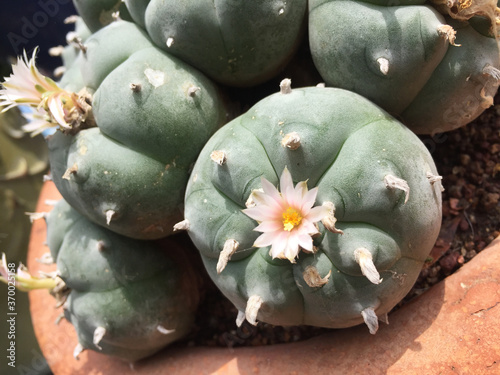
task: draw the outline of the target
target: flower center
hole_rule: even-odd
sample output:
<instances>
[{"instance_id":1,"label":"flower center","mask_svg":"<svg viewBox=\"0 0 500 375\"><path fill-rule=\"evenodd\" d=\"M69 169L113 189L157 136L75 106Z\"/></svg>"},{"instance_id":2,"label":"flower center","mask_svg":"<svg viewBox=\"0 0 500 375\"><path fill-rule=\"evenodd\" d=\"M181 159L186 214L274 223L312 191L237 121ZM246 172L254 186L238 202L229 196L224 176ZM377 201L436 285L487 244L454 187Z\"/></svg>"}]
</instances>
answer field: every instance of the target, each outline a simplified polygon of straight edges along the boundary
<instances>
[{"instance_id":1,"label":"flower center","mask_svg":"<svg viewBox=\"0 0 500 375\"><path fill-rule=\"evenodd\" d=\"M459 3L459 10L463 10L469 8L472 4L472 0L460 0Z\"/></svg>"},{"instance_id":2,"label":"flower center","mask_svg":"<svg viewBox=\"0 0 500 375\"><path fill-rule=\"evenodd\" d=\"M284 230L289 231L290 231L300 224L302 218L299 212L293 208L289 207L288 208L282 215L283 219L283 224Z\"/></svg>"}]
</instances>

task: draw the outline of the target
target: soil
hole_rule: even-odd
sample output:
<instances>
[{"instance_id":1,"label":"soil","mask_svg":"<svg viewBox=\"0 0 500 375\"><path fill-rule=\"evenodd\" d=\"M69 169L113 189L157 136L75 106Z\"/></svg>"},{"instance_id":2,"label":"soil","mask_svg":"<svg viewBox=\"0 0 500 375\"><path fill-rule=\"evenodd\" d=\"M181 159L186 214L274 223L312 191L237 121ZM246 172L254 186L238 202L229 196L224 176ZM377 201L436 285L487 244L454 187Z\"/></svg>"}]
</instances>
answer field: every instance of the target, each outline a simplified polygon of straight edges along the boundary
<instances>
[{"instance_id":1,"label":"soil","mask_svg":"<svg viewBox=\"0 0 500 375\"><path fill-rule=\"evenodd\" d=\"M485 111L480 117L465 127L447 133L420 137L431 153L434 159L439 172L443 177L443 215L442 228L438 239L414 287L396 309L427 290L457 270L481 251L500 234L500 156L500 95L497 95L494 106ZM266 345L299 341L333 330L306 326L288 327L279 327L263 323L253 326L245 321L241 327L237 329L235 322L237 311L231 303L225 299L213 284L207 278L207 291L197 318L197 327L190 337L176 345L185 346L213 346L232 347Z\"/></svg>"},{"instance_id":2,"label":"soil","mask_svg":"<svg viewBox=\"0 0 500 375\"><path fill-rule=\"evenodd\" d=\"M441 233L426 265L407 299L421 293L461 267L500 235L500 104L500 95L497 95L494 106L485 111L480 117L467 126L452 132L441 134L438 138L441 144L436 144L433 154L438 170L443 177L443 219ZM432 145L433 139L429 137L422 140L428 145Z\"/></svg>"}]
</instances>

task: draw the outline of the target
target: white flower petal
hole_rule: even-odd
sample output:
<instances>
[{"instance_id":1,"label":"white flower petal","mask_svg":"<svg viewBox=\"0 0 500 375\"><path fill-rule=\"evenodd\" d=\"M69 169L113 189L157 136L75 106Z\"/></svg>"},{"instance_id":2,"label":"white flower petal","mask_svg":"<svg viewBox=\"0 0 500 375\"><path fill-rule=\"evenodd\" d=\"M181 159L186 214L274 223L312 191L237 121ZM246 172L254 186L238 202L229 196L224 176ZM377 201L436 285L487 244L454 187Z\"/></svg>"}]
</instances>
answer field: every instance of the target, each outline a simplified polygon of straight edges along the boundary
<instances>
[{"instance_id":1,"label":"white flower petal","mask_svg":"<svg viewBox=\"0 0 500 375\"><path fill-rule=\"evenodd\" d=\"M35 89L33 82L29 87L16 81L12 80L13 82L7 81L2 84L4 88L0 92L2 95L2 99L6 101L16 102L22 99L24 102L36 105L40 102L41 96L39 92Z\"/></svg>"},{"instance_id":2,"label":"white flower petal","mask_svg":"<svg viewBox=\"0 0 500 375\"><path fill-rule=\"evenodd\" d=\"M309 235L313 235L319 233L316 227L313 222L310 221L306 218L302 220L299 231L301 232L299 233L306 233Z\"/></svg>"},{"instance_id":3,"label":"white flower petal","mask_svg":"<svg viewBox=\"0 0 500 375\"><path fill-rule=\"evenodd\" d=\"M272 258L285 258L284 253L285 248L287 247L288 241L288 232L285 232L281 231L283 232L278 232L273 241L271 251Z\"/></svg>"},{"instance_id":4,"label":"white flower petal","mask_svg":"<svg viewBox=\"0 0 500 375\"><path fill-rule=\"evenodd\" d=\"M36 66L35 61L35 56L37 51L35 50L32 57L28 62L29 71L30 71L32 79L42 88L46 91L52 91L60 88L49 78L40 73ZM25 54L25 61L27 58Z\"/></svg>"},{"instance_id":5,"label":"white flower petal","mask_svg":"<svg viewBox=\"0 0 500 375\"><path fill-rule=\"evenodd\" d=\"M252 193L254 202L258 205L267 205L275 209L281 209L282 205L282 200L278 192L278 197L280 201L278 201L261 191L255 190Z\"/></svg>"},{"instance_id":6,"label":"white flower petal","mask_svg":"<svg viewBox=\"0 0 500 375\"><path fill-rule=\"evenodd\" d=\"M252 207L242 210L243 213L255 220L261 222L269 220L276 220L277 216L280 216L280 211L268 206L261 205L259 206Z\"/></svg>"},{"instance_id":7,"label":"white flower petal","mask_svg":"<svg viewBox=\"0 0 500 375\"><path fill-rule=\"evenodd\" d=\"M7 266L6 257L5 253L2 253L2 257L0 265L0 277L5 278L3 279L8 280L9 276L9 271Z\"/></svg>"},{"instance_id":8,"label":"white flower petal","mask_svg":"<svg viewBox=\"0 0 500 375\"><path fill-rule=\"evenodd\" d=\"M44 120L35 120L31 121L27 124L22 126L22 130L27 133L30 133L33 137L41 133L45 130L53 127L52 124L48 123Z\"/></svg>"},{"instance_id":9,"label":"white flower petal","mask_svg":"<svg viewBox=\"0 0 500 375\"><path fill-rule=\"evenodd\" d=\"M313 251L313 241L311 236L306 233L299 233L297 237L298 239L299 245L304 249L309 251Z\"/></svg>"},{"instance_id":10,"label":"white flower petal","mask_svg":"<svg viewBox=\"0 0 500 375\"><path fill-rule=\"evenodd\" d=\"M41 109L35 109L32 111L22 111L21 113L24 118L29 122L34 121L46 121L47 114L44 109L39 108Z\"/></svg>"},{"instance_id":11,"label":"white flower petal","mask_svg":"<svg viewBox=\"0 0 500 375\"><path fill-rule=\"evenodd\" d=\"M61 103L60 98L54 98L54 100L49 100L49 108L51 116L55 119L58 124L65 128L70 128L70 125L66 122L65 117L64 110L62 106L62 101Z\"/></svg>"},{"instance_id":12,"label":"white flower petal","mask_svg":"<svg viewBox=\"0 0 500 375\"><path fill-rule=\"evenodd\" d=\"M259 236L255 241L253 245L255 247L266 247L272 245L273 242L278 235L276 232L266 232Z\"/></svg>"},{"instance_id":13,"label":"white flower petal","mask_svg":"<svg viewBox=\"0 0 500 375\"><path fill-rule=\"evenodd\" d=\"M303 192L304 186L307 191L307 185L305 181L302 181L297 184L295 188L293 188L293 184L287 187L286 191L282 191L283 200L286 208L290 207L300 211L300 207L302 204L302 198L301 196Z\"/></svg>"},{"instance_id":14,"label":"white flower petal","mask_svg":"<svg viewBox=\"0 0 500 375\"><path fill-rule=\"evenodd\" d=\"M304 214L305 215L307 215L313 205L314 205L318 191L318 187L316 187L306 192L302 200L302 204L300 208Z\"/></svg>"},{"instance_id":15,"label":"white flower petal","mask_svg":"<svg viewBox=\"0 0 500 375\"><path fill-rule=\"evenodd\" d=\"M302 204L305 194L308 192L307 181L302 181L298 182L295 188L294 195L294 202L297 202L297 206L298 205Z\"/></svg>"},{"instance_id":16,"label":"white flower petal","mask_svg":"<svg viewBox=\"0 0 500 375\"><path fill-rule=\"evenodd\" d=\"M290 196L293 194L294 190L293 182L292 177L290 173L286 167L285 167L280 178L280 189L282 196L287 197L285 196Z\"/></svg>"},{"instance_id":17,"label":"white flower petal","mask_svg":"<svg viewBox=\"0 0 500 375\"><path fill-rule=\"evenodd\" d=\"M318 206L311 209L310 210L306 217L312 222L316 222L322 220L329 212L329 210L327 206Z\"/></svg>"},{"instance_id":18,"label":"white flower petal","mask_svg":"<svg viewBox=\"0 0 500 375\"><path fill-rule=\"evenodd\" d=\"M274 200L278 203L281 204L283 200L279 192L275 186L271 184L268 180L263 177L261 179L261 183L264 193Z\"/></svg>"},{"instance_id":19,"label":"white flower petal","mask_svg":"<svg viewBox=\"0 0 500 375\"><path fill-rule=\"evenodd\" d=\"M283 230L283 223L275 220L271 221L264 221L259 224L255 229L254 227L254 231L265 232L274 232Z\"/></svg>"},{"instance_id":20,"label":"white flower petal","mask_svg":"<svg viewBox=\"0 0 500 375\"><path fill-rule=\"evenodd\" d=\"M25 57L24 61L22 58L18 57L16 64L12 66L12 74L7 78L6 76L5 81L8 82L15 81L18 86L22 87L26 87L30 86L32 89L35 81L32 76L31 71L28 65L30 62Z\"/></svg>"},{"instance_id":21,"label":"white flower petal","mask_svg":"<svg viewBox=\"0 0 500 375\"><path fill-rule=\"evenodd\" d=\"M7 98L12 101L16 101L24 98L31 102L36 103L40 102L41 98L41 93L34 87L38 84L45 88L47 83L40 82L40 78L43 77L35 67L35 60L37 49L35 49L32 57L29 61L25 50L23 57L18 57L16 64L12 65L12 73L9 77L5 77L5 82L3 83L4 89L0 91L4 95L3 99Z\"/></svg>"},{"instance_id":22,"label":"white flower petal","mask_svg":"<svg viewBox=\"0 0 500 375\"><path fill-rule=\"evenodd\" d=\"M286 248L284 251L284 256L292 262L295 262L295 259L298 255L300 249L299 246L299 242L297 234L295 232L291 232L289 236Z\"/></svg>"},{"instance_id":23,"label":"white flower petal","mask_svg":"<svg viewBox=\"0 0 500 375\"><path fill-rule=\"evenodd\" d=\"M32 276L29 272L26 266L25 266L21 263L20 263L17 269L17 276L20 278L28 280L32 278Z\"/></svg>"}]
</instances>

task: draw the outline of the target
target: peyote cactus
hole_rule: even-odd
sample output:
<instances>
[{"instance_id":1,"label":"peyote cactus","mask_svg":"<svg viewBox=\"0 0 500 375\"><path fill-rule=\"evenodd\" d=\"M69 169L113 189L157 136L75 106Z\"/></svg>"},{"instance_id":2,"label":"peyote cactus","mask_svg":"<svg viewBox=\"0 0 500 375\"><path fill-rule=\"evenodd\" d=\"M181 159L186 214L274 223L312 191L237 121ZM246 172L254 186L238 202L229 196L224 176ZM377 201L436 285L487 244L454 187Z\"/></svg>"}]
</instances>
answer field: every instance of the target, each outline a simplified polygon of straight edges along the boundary
<instances>
[{"instance_id":1,"label":"peyote cactus","mask_svg":"<svg viewBox=\"0 0 500 375\"><path fill-rule=\"evenodd\" d=\"M85 23L92 32L95 32L113 22L118 18L129 21L132 21L126 6L122 0L73 0L73 3L78 13L83 19Z\"/></svg>"},{"instance_id":2,"label":"peyote cactus","mask_svg":"<svg viewBox=\"0 0 500 375\"><path fill-rule=\"evenodd\" d=\"M54 77L59 77L62 75L74 64L85 41L92 34L80 16L71 16L66 19L64 23L70 24L70 23L74 24L74 30L67 33L66 38L67 45L62 47L62 45L54 47L49 50L49 54L52 56L60 56L62 61L62 65L54 70Z\"/></svg>"},{"instance_id":3,"label":"peyote cactus","mask_svg":"<svg viewBox=\"0 0 500 375\"><path fill-rule=\"evenodd\" d=\"M457 20L441 14L434 8L423 1L405 0L394 3L386 0L374 1L310 0L309 5L309 29L311 53L317 68L327 85L354 91L376 103L393 115L401 118L402 122L417 133L430 134L451 130L466 125L491 106L500 81L500 52L496 27L496 18L485 18L482 9L490 10L491 15L498 15L495 1L484 2L479 8L471 1L463 3L454 10L471 7L474 11L467 17L456 15Z\"/></svg>"},{"instance_id":4,"label":"peyote cactus","mask_svg":"<svg viewBox=\"0 0 500 375\"><path fill-rule=\"evenodd\" d=\"M62 195L72 206L89 219L114 231L134 238L149 239L164 237L172 233L172 227L182 216L183 197L191 166L210 135L225 122L226 114L216 86L195 69L154 47L144 32L134 24L126 21L117 21L100 30L85 41L84 48L72 66L61 79L61 89L51 81L40 88L47 91L32 99L35 107L39 104L49 115L30 125L30 130L38 131L48 126L60 125L62 131L48 137L52 177ZM28 62L25 55L25 61L18 62L34 77L33 87L45 78L27 65L34 66L34 58ZM7 93L2 104L17 105ZM11 82L5 85L16 84L16 77L11 75ZM90 128L93 120L97 126Z\"/></svg>"},{"instance_id":5,"label":"peyote cactus","mask_svg":"<svg viewBox=\"0 0 500 375\"><path fill-rule=\"evenodd\" d=\"M431 156L420 140L409 130L385 112L357 94L339 89L316 87L291 90L288 83L283 81L281 92L263 99L247 112L224 126L207 143L196 162L186 191L184 227L199 250L209 274L217 285L239 310L238 325L245 319L254 324L258 320L278 325L310 325L328 327L346 327L365 322L373 334L378 328L377 318L383 318L410 290L438 235L441 219L441 184ZM280 193L274 187L280 180ZM301 181L294 188L292 179Z\"/></svg>"},{"instance_id":6,"label":"peyote cactus","mask_svg":"<svg viewBox=\"0 0 500 375\"><path fill-rule=\"evenodd\" d=\"M72 45L62 54L65 71L58 84L40 74L26 52L0 90L0 106L9 108L28 103L34 111L25 130L37 133L58 125L58 131L47 137L52 178L64 199L48 217L48 243L62 281L55 290L64 299L65 317L74 325L80 342L74 353L87 348L133 361L146 357L189 332L199 295L195 259L187 260L177 236L164 239L167 248L160 251L151 241L185 229L201 254L210 277L239 312L235 323L262 321L276 325L305 325L339 328L365 323L373 335L379 324L412 287L438 235L441 221L441 181L429 151L414 133L436 133L464 126L491 104L500 81L500 59L497 24L499 10L491 1L400 0L397 5L388 0L257 0L253 1L221 0L73 0L89 29L77 24L83 34L67 38ZM288 79L282 82L280 92L260 100L284 66L309 86L324 78L326 84L292 90ZM250 110L219 129L233 115L219 93L224 92L241 112L253 105ZM21 272L17 281L29 284L30 278ZM55 287L53 278L39 282ZM305 53L295 55L299 44ZM310 39L303 39L307 25Z\"/></svg>"},{"instance_id":7,"label":"peyote cactus","mask_svg":"<svg viewBox=\"0 0 500 375\"><path fill-rule=\"evenodd\" d=\"M85 87L96 90L93 96L92 112L98 127L82 131L73 137L57 133L48 140L51 156L52 175L57 186L68 202L89 218L118 232L135 238L149 239L162 237L171 233L172 226L180 215L184 191L191 165L208 138L225 121L225 114L216 89L210 81L191 67L153 47L135 25L119 20L87 39L86 52L82 53L81 70Z\"/></svg>"},{"instance_id":8,"label":"peyote cactus","mask_svg":"<svg viewBox=\"0 0 500 375\"><path fill-rule=\"evenodd\" d=\"M75 327L79 342L74 353L76 357L84 350L89 349L133 362L150 355L191 332L199 299L199 280L185 247L173 239L166 239L160 242L134 240L112 232L87 220L61 199L49 214L44 214L47 224L47 243L50 249L50 254L58 269L53 278L39 279L32 277L23 268L16 276L16 283L23 289L50 288L63 306L65 318Z\"/></svg>"},{"instance_id":9,"label":"peyote cactus","mask_svg":"<svg viewBox=\"0 0 500 375\"><path fill-rule=\"evenodd\" d=\"M127 6L133 19L147 30L152 39L158 46L202 71L215 81L232 86L253 86L272 78L291 58L304 34L304 26L307 10L307 0L256 0L250 1L218 0L193 0L189 1L169 0L125 0Z\"/></svg>"}]
</instances>

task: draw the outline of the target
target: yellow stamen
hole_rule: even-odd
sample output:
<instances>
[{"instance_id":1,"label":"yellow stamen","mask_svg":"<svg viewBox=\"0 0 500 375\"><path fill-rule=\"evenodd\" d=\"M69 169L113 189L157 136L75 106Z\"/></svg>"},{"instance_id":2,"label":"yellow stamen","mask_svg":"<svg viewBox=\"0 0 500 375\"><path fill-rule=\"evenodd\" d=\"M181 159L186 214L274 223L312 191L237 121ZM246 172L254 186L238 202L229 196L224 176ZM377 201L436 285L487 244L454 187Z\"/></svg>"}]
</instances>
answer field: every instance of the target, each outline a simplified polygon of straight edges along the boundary
<instances>
[{"instance_id":1,"label":"yellow stamen","mask_svg":"<svg viewBox=\"0 0 500 375\"><path fill-rule=\"evenodd\" d=\"M459 2L459 6L460 10L463 10L469 8L472 4L472 0L460 0Z\"/></svg>"},{"instance_id":2,"label":"yellow stamen","mask_svg":"<svg viewBox=\"0 0 500 375\"><path fill-rule=\"evenodd\" d=\"M300 224L302 218L299 212L293 208L289 207L288 208L282 215L283 219L283 224L284 230L289 231L290 231Z\"/></svg>"}]
</instances>

